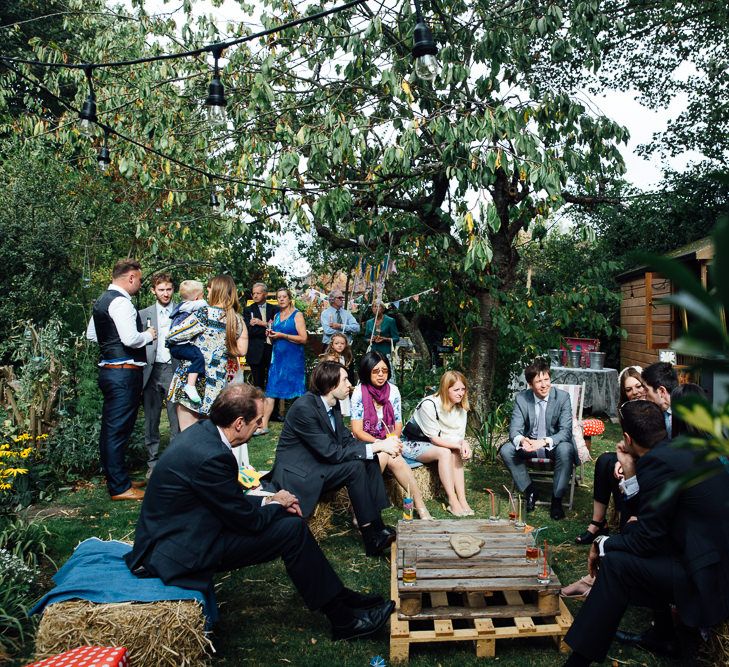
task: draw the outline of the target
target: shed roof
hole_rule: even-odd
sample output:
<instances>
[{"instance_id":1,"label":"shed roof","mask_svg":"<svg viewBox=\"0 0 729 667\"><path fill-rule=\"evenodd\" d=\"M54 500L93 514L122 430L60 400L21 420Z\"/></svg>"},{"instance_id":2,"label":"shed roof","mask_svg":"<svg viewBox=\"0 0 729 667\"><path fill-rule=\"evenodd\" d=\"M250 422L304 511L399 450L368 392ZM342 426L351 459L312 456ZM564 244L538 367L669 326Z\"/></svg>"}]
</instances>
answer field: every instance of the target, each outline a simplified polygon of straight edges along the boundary
<instances>
[{"instance_id":1,"label":"shed roof","mask_svg":"<svg viewBox=\"0 0 729 667\"><path fill-rule=\"evenodd\" d=\"M713 259L714 253L714 247L712 237L704 237L676 249L665 254L666 257L670 257L682 261L698 260L707 261ZM624 282L646 271L648 267L647 265L641 265L622 272L616 278L619 283Z\"/></svg>"}]
</instances>

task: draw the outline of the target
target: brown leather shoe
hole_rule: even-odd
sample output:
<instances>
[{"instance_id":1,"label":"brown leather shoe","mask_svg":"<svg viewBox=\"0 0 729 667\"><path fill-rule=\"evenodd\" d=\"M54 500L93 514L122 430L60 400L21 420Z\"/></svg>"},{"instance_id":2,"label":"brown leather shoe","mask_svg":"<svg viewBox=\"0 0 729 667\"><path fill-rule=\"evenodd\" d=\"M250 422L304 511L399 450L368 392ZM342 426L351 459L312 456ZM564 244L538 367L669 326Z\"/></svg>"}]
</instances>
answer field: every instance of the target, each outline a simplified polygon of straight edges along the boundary
<instances>
[{"instance_id":1,"label":"brown leather shoe","mask_svg":"<svg viewBox=\"0 0 729 667\"><path fill-rule=\"evenodd\" d=\"M132 500L139 501L143 500L144 496L144 491L131 487L124 492L120 494L111 496L111 501L119 501Z\"/></svg>"},{"instance_id":2,"label":"brown leather shoe","mask_svg":"<svg viewBox=\"0 0 729 667\"><path fill-rule=\"evenodd\" d=\"M147 483L146 479L142 481L131 481L131 488L136 489L140 489L144 488L147 484Z\"/></svg>"}]
</instances>

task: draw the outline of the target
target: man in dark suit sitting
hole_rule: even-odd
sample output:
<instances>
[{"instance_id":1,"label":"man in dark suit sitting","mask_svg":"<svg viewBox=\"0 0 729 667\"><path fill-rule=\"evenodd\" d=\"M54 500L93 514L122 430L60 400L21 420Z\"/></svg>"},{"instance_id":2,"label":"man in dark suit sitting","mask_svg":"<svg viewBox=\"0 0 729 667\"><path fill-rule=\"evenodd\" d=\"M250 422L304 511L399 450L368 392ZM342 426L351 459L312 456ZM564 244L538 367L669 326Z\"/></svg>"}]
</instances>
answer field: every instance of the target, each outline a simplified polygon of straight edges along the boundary
<instances>
[{"instance_id":1,"label":"man in dark suit sitting","mask_svg":"<svg viewBox=\"0 0 729 667\"><path fill-rule=\"evenodd\" d=\"M349 396L350 384L345 366L331 361L323 361L313 370L310 380L310 391L296 400L286 413L284 426L277 446L275 464L269 476L275 487L289 489L299 497L303 517L308 517L312 514L323 492L346 487L365 545L367 555L378 556L394 541L395 531L383 524L380 512L389 505L376 454L381 451L395 457L401 451L401 443L395 436L369 443L358 441L344 426L338 402Z\"/></svg>"},{"instance_id":2,"label":"man in dark suit sitting","mask_svg":"<svg viewBox=\"0 0 729 667\"><path fill-rule=\"evenodd\" d=\"M246 495L238 480L238 467L231 449L248 441L263 418L263 393L250 385L234 384L222 391L212 406L207 420L196 423L178 435L160 458L152 473L137 525L134 546L126 558L130 570L138 576L157 576L167 584L204 591L211 587L213 574L282 557L289 576L310 609L323 611L331 620L334 639L346 639L373 634L385 624L395 604L378 596L362 595L344 587L302 519L298 499L285 489L266 497Z\"/></svg>"},{"instance_id":3,"label":"man in dark suit sitting","mask_svg":"<svg viewBox=\"0 0 729 667\"><path fill-rule=\"evenodd\" d=\"M567 489L575 457L575 447L572 434L572 413L570 397L566 392L551 388L550 368L547 360L538 358L524 370L525 378L530 388L516 394L509 432L509 441L501 447L500 455L510 472L518 489L525 496L527 512L533 510L537 500L536 490L527 470L526 459L530 457L548 458L554 461L554 476L550 515L555 521L565 517L562 505L562 498Z\"/></svg>"},{"instance_id":4,"label":"man in dark suit sitting","mask_svg":"<svg viewBox=\"0 0 729 667\"><path fill-rule=\"evenodd\" d=\"M574 652L565 665L585 665L604 659L622 616L629 604L667 610L668 604L675 604L681 619L687 626L708 628L729 618L729 527L725 519L729 501L729 480L720 463L709 464L706 471L714 474L697 483L680 488L664 501L657 499L666 482L675 481L695 466L695 455L691 450L673 448L667 438L663 414L659 407L649 401L635 400L624 404L619 411L625 440L618 451L626 479L636 475L640 486L638 519L628 523L622 534L596 537L591 549L588 564L591 574L598 575L589 595L565 639ZM654 650L669 649L673 633L669 612L655 617L664 620L632 642Z\"/></svg>"}]
</instances>

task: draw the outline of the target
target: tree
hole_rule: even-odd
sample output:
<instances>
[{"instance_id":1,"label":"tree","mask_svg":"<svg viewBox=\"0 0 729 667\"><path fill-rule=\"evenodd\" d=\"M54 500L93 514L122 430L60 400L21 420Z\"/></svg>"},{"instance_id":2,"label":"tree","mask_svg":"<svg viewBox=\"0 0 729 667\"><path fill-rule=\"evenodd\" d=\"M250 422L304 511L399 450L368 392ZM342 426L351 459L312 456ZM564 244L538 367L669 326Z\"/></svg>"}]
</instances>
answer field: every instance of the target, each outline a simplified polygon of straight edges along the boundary
<instances>
[{"instance_id":1,"label":"tree","mask_svg":"<svg viewBox=\"0 0 729 667\"><path fill-rule=\"evenodd\" d=\"M617 144L626 138L626 131L607 118L592 115L578 99L544 84L538 74L546 61L555 69L567 61L567 45L596 40L603 16L586 6L595 3L514 1L441 4L436 0L424 6L439 45L443 71L435 89L413 78L409 51L414 18L409 4L382 6L376 14L366 5L285 31L224 53L230 60L223 72L229 102L229 130L217 133L204 122L200 109L210 71L202 58L94 71L101 116L140 142L170 157L151 157L137 146L115 142L115 164L121 175L157 192L160 206L176 207L207 195L208 179L175 166L175 159L226 176L225 194L245 221L260 221L275 233L288 218L306 232L312 227L329 248L382 256L388 250L419 258L418 248L440 253L452 282L474 308L469 371L479 404L487 401L491 392L499 331L496 315L515 281L518 258L515 242L520 231L538 224L566 202L593 203L603 199L602 179L623 170ZM169 20L146 16L139 2L134 21L94 19L104 26L89 43L79 44L73 60L106 60L154 53L175 37ZM181 32L185 48L223 37L208 19L193 24L189 17ZM286 0L270 0L261 18L265 27L302 17L298 8ZM52 132L64 151L89 149L87 142L62 121ZM80 82L80 72L47 71L44 85L58 94L64 81ZM70 55L48 44L36 47L37 56L57 61ZM138 223L138 237L160 229L152 215ZM226 233L235 233L242 220L231 216ZM26 132L39 122L30 117L22 121ZM180 230L165 228L166 238L180 237ZM586 66L599 63L598 53L587 57ZM240 34L245 28L230 25L228 34ZM565 48L544 48L551 41Z\"/></svg>"},{"instance_id":2,"label":"tree","mask_svg":"<svg viewBox=\"0 0 729 667\"><path fill-rule=\"evenodd\" d=\"M723 2L656 0L604 0L599 3L593 0L575 3L594 16L595 34L568 44L555 41L551 48L570 51L563 67L555 69L546 64L541 73L543 78L569 90L589 85L595 93L615 89L639 92L639 102L653 109L664 109L677 97L686 97L686 107L668 125L666 130L655 134L652 141L642 148L644 152L675 156L692 149L701 152L713 162L713 167L723 167L728 157L726 139L729 129L729 109L725 102L729 93L729 6ZM595 67L585 68L585 57L592 59Z\"/></svg>"}]
</instances>

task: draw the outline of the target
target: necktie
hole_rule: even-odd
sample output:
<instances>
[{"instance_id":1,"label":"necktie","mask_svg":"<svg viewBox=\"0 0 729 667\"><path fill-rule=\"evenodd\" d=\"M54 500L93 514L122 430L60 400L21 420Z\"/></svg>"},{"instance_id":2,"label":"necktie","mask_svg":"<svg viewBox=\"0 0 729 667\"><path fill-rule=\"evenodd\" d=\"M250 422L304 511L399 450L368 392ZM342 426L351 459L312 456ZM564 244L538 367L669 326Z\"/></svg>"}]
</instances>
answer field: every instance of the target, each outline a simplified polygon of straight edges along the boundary
<instances>
[{"instance_id":1,"label":"necktie","mask_svg":"<svg viewBox=\"0 0 729 667\"><path fill-rule=\"evenodd\" d=\"M665 411L664 416L665 426L668 438L672 438L672 416L669 411Z\"/></svg>"},{"instance_id":2,"label":"necktie","mask_svg":"<svg viewBox=\"0 0 729 667\"><path fill-rule=\"evenodd\" d=\"M333 409L330 408L327 413L331 424L332 430L336 431L335 420L333 412Z\"/></svg>"},{"instance_id":3,"label":"necktie","mask_svg":"<svg viewBox=\"0 0 729 667\"><path fill-rule=\"evenodd\" d=\"M546 403L543 399L537 402L537 439L544 439L546 436L546 424L545 413Z\"/></svg>"},{"instance_id":4,"label":"necktie","mask_svg":"<svg viewBox=\"0 0 729 667\"><path fill-rule=\"evenodd\" d=\"M341 310L339 309L337 309L336 314L336 321L338 324L342 324L342 319Z\"/></svg>"}]
</instances>

